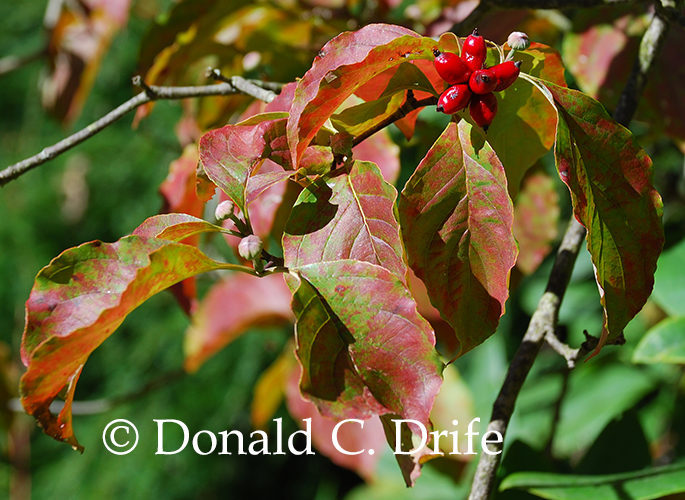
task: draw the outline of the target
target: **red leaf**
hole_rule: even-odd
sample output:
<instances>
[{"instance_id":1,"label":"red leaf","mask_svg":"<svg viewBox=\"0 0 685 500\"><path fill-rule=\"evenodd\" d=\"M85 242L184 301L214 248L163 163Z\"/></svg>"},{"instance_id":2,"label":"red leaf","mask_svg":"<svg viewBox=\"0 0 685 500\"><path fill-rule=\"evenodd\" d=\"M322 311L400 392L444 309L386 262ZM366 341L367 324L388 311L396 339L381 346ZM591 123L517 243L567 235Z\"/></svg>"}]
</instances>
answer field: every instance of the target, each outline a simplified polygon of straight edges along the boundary
<instances>
[{"instance_id":1,"label":"red leaf","mask_svg":"<svg viewBox=\"0 0 685 500\"><path fill-rule=\"evenodd\" d=\"M342 449L352 452L363 450L365 452L354 455L346 455L337 450L333 445L332 439L333 431L339 420L323 417L314 404L303 399L300 393L298 384L300 373L299 367L295 366L291 374L286 380L286 400L289 412L301 426L304 419L311 418L311 428L312 440L316 449L337 465L354 471L367 482L372 482L375 476L378 461L385 446L386 439L381 422L376 415L363 422L363 428L359 423L349 422L340 426L337 433L337 440ZM370 454L369 450L374 450L374 454Z\"/></svg>"},{"instance_id":2,"label":"red leaf","mask_svg":"<svg viewBox=\"0 0 685 500\"><path fill-rule=\"evenodd\" d=\"M524 180L522 189L514 204L514 235L519 245L519 254L516 266L525 274L532 274L552 249L551 245L557 237L557 227L559 215L558 195L553 180L544 171L539 171L527 176Z\"/></svg>"},{"instance_id":3,"label":"red leaf","mask_svg":"<svg viewBox=\"0 0 685 500\"><path fill-rule=\"evenodd\" d=\"M405 61L416 59L434 59L430 49L435 46L435 42L428 38L422 38L412 31L398 26L375 24L366 26L357 32L346 32L335 38L325 45L314 62L312 67L298 83L288 123L288 141L294 165L298 165L304 151L321 127L343 102L363 84L384 71Z\"/></svg>"},{"instance_id":4,"label":"red leaf","mask_svg":"<svg viewBox=\"0 0 685 500\"><path fill-rule=\"evenodd\" d=\"M112 334L130 312L151 296L184 279L202 272L217 269L252 270L231 264L224 264L211 260L196 248L167 240L132 235L110 244L94 241L66 251L56 258L38 274L31 294L26 304L26 322L21 349L22 361L28 368L21 380L22 403L27 413L34 415L47 434L82 450L73 433L70 410L75 385L81 370L91 352ZM68 388L64 408L57 417L50 413L49 406L66 385Z\"/></svg>"},{"instance_id":5,"label":"red leaf","mask_svg":"<svg viewBox=\"0 0 685 500\"><path fill-rule=\"evenodd\" d=\"M248 179L264 158L268 157L275 161L288 161L288 153L285 135L286 119L280 114L263 114L252 117L238 125L230 125L209 132L200 139L200 161L208 177L223 190L242 212L245 213L247 204L246 193ZM269 118L276 115L275 119Z\"/></svg>"},{"instance_id":6,"label":"red leaf","mask_svg":"<svg viewBox=\"0 0 685 500\"><path fill-rule=\"evenodd\" d=\"M185 369L190 372L196 372L206 360L241 335L254 326L292 321L294 319L290 307L291 293L280 275L257 277L241 273L235 273L215 284L203 299L186 333L185 342Z\"/></svg>"},{"instance_id":7,"label":"red leaf","mask_svg":"<svg viewBox=\"0 0 685 500\"><path fill-rule=\"evenodd\" d=\"M378 167L373 164L355 161L349 174L344 173L334 177L328 176L317 180L302 192L293 208L284 233L283 242L285 265L292 268L318 262L345 259L352 259L368 262L384 267L392 272L402 281L406 281L406 270L398 225L394 216L393 208L396 197L396 189L384 181Z\"/></svg>"},{"instance_id":8,"label":"red leaf","mask_svg":"<svg viewBox=\"0 0 685 500\"><path fill-rule=\"evenodd\" d=\"M583 93L543 82L554 98L558 111L557 135L555 154L560 177L569 187L576 217L588 230L587 239L605 312L605 326L597 353L607 339L616 338L644 304L652 291L657 260L665 240L661 221L662 202L652 183L652 162L630 132L612 119L598 102Z\"/></svg>"},{"instance_id":9,"label":"red leaf","mask_svg":"<svg viewBox=\"0 0 685 500\"><path fill-rule=\"evenodd\" d=\"M400 223L410 265L420 279L425 283L432 302L454 329L461 346L459 355L463 355L493 334L503 312L508 293L509 273L516 260L517 248L512 233L513 211L502 164L479 132L464 121L458 123L451 122L420 164L402 192L399 205Z\"/></svg>"},{"instance_id":10,"label":"red leaf","mask_svg":"<svg viewBox=\"0 0 685 500\"><path fill-rule=\"evenodd\" d=\"M363 162L371 162L376 164L379 168L385 180L389 183L394 185L399 176L400 170L399 146L392 141L387 129L383 129L352 148L354 158Z\"/></svg>"}]
</instances>

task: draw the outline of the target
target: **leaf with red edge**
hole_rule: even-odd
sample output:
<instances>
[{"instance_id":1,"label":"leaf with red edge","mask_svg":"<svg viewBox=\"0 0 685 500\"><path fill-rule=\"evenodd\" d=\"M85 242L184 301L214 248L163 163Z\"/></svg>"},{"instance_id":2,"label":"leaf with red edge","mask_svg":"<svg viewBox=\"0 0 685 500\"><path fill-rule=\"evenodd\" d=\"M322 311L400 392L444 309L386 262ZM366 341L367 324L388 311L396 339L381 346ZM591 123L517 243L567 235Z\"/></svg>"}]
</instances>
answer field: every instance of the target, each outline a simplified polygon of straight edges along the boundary
<instances>
[{"instance_id":1,"label":"leaf with red edge","mask_svg":"<svg viewBox=\"0 0 685 500\"><path fill-rule=\"evenodd\" d=\"M288 152L285 134L286 118L268 119L272 114L263 114L248 119L247 124L229 125L209 132L200 139L200 161L208 177L225 192L241 211L245 214L247 205L246 194L248 179L261 162L267 157L277 162L287 160Z\"/></svg>"},{"instance_id":2,"label":"leaf with red edge","mask_svg":"<svg viewBox=\"0 0 685 500\"><path fill-rule=\"evenodd\" d=\"M323 414L335 418L368 418L375 414L387 417L417 420L430 429L429 415L436 395L440 388L443 365L435 348L435 336L427 321L418 314L414 300L405 285L393 274L384 268L365 262L346 260L309 264L298 268L292 306L297 319L296 329L297 357L303 369L300 385L302 393L316 405ZM406 482L411 486L419 473L420 452L410 457L398 455ZM410 433L421 434L414 426L406 428ZM414 449L409 438L408 449ZM406 439L402 448L408 451ZM394 437L389 443L394 446Z\"/></svg>"},{"instance_id":3,"label":"leaf with red edge","mask_svg":"<svg viewBox=\"0 0 685 500\"><path fill-rule=\"evenodd\" d=\"M514 235L519 245L519 254L516 266L526 275L533 273L544 259L552 250L552 245L558 234L559 204L558 195L553 179L541 170L530 173L524 180L522 189L514 205Z\"/></svg>"},{"instance_id":4,"label":"leaf with red edge","mask_svg":"<svg viewBox=\"0 0 685 500\"><path fill-rule=\"evenodd\" d=\"M345 100L363 84L384 71L405 61L416 59L434 59L431 51L435 44L432 39L419 37L415 32L398 26L374 24L366 26L357 32L347 32L340 35L324 46L312 67L300 81L296 90L288 124L288 141L291 151L293 164L297 165L305 150L320 128Z\"/></svg>"},{"instance_id":5,"label":"leaf with red edge","mask_svg":"<svg viewBox=\"0 0 685 500\"><path fill-rule=\"evenodd\" d=\"M78 376L90 353L112 334L130 312L151 296L188 277L211 270L222 269L253 271L241 266L220 263L210 259L195 247L161 239L132 235L110 244L96 241L63 252L38 274L26 306L26 324L22 340L21 352L22 360L27 369L21 380L21 402L27 413L33 415L44 430L55 439L65 441L82 450L73 433L70 409ZM64 408L58 416L51 414L49 406L66 385L68 388Z\"/></svg>"},{"instance_id":6,"label":"leaf with red edge","mask_svg":"<svg viewBox=\"0 0 685 500\"><path fill-rule=\"evenodd\" d=\"M496 155L479 131L461 120L458 124L451 122L412 175L400 196L399 210L402 235L412 269L425 284L432 302L454 329L461 346L458 354L462 355L477 346L495 332L508 296L509 273L516 260L517 248L512 232L513 218L513 206L507 192L507 185L503 167Z\"/></svg>"},{"instance_id":7,"label":"leaf with red edge","mask_svg":"<svg viewBox=\"0 0 685 500\"><path fill-rule=\"evenodd\" d=\"M656 266L664 241L661 198L652 185L652 162L631 133L612 119L598 102L585 94L543 81L557 105L558 117L555 156L560 177L569 187L576 217L587 229L587 245L594 265L602 303L605 313L605 325L597 352L605 342L621 334L628 322L641 310L652 291Z\"/></svg>"},{"instance_id":8,"label":"leaf with red edge","mask_svg":"<svg viewBox=\"0 0 685 500\"><path fill-rule=\"evenodd\" d=\"M223 228L187 214L177 213L156 215L147 219L132 233L134 235L167 240L178 242L185 240L195 235L208 232L226 232Z\"/></svg>"},{"instance_id":9,"label":"leaf with red edge","mask_svg":"<svg viewBox=\"0 0 685 500\"><path fill-rule=\"evenodd\" d=\"M294 320L290 308L291 294L281 275L273 275L257 277L241 273L235 273L215 284L203 299L186 333L185 342L185 369L190 372L196 372L206 360L241 335L252 326L288 322Z\"/></svg>"},{"instance_id":10,"label":"leaf with red edge","mask_svg":"<svg viewBox=\"0 0 685 500\"><path fill-rule=\"evenodd\" d=\"M394 187L385 182L377 166L371 163L355 161L349 172L318 179L302 192L291 212L283 237L285 267L294 268L318 262L346 259L353 259L372 263L386 268L396 275L401 281L405 282L407 269L404 262L402 245L393 209L397 193Z\"/></svg>"},{"instance_id":11,"label":"leaf with red edge","mask_svg":"<svg viewBox=\"0 0 685 500\"><path fill-rule=\"evenodd\" d=\"M361 424L357 422L347 422L339 427L337 433L337 440L340 447L350 452L365 451L358 454L343 454L333 446L332 435L338 420L323 417L314 404L301 397L298 384L301 369L295 364L292 371L285 379L285 392L288 411L301 427L304 419L310 418L312 441L316 449L337 465L352 470L369 483L374 480L378 462L385 444L386 439L382 425L377 416L373 416ZM374 454L369 453L370 448L374 450Z\"/></svg>"}]
</instances>

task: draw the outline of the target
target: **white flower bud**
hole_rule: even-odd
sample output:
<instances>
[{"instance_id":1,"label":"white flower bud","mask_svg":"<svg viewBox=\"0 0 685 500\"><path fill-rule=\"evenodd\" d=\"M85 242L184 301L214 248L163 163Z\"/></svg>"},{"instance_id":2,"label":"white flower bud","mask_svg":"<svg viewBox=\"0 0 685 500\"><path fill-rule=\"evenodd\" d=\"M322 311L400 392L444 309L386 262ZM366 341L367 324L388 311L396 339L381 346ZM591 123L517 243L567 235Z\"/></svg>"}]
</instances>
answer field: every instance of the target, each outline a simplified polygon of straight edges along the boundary
<instances>
[{"instance_id":1,"label":"white flower bud","mask_svg":"<svg viewBox=\"0 0 685 500\"><path fill-rule=\"evenodd\" d=\"M522 32L512 32L509 36L507 40L508 45L514 50L521 51L527 49L530 45L530 41L528 35Z\"/></svg>"},{"instance_id":2,"label":"white flower bud","mask_svg":"<svg viewBox=\"0 0 685 500\"><path fill-rule=\"evenodd\" d=\"M263 246L262 239L255 235L250 235L243 238L240 242L238 246L238 252L240 256L247 260L253 260L259 257L261 253Z\"/></svg>"},{"instance_id":3,"label":"white flower bud","mask_svg":"<svg viewBox=\"0 0 685 500\"><path fill-rule=\"evenodd\" d=\"M232 215L234 211L234 203L230 200L225 200L217 205L215 212L215 217L217 221L222 221L226 219Z\"/></svg>"}]
</instances>

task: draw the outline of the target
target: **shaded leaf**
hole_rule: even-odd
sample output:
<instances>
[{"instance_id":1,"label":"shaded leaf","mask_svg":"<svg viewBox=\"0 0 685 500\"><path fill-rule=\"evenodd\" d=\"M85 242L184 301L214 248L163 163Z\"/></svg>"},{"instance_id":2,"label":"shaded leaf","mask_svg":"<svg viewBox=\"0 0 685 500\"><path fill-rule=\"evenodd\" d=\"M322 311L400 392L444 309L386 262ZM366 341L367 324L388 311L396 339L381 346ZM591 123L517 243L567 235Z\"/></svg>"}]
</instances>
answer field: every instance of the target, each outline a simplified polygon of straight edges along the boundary
<instances>
[{"instance_id":1,"label":"shaded leaf","mask_svg":"<svg viewBox=\"0 0 685 500\"><path fill-rule=\"evenodd\" d=\"M672 316L685 316L685 286L683 288L682 273L685 268L685 238L680 243L664 251L658 261L658 266L655 275L654 291L652 297L666 313Z\"/></svg>"},{"instance_id":2,"label":"shaded leaf","mask_svg":"<svg viewBox=\"0 0 685 500\"><path fill-rule=\"evenodd\" d=\"M379 168L386 182L390 184L394 185L399 177L400 171L400 147L392 141L386 127L351 149L355 159L365 162L371 162L376 164Z\"/></svg>"},{"instance_id":3,"label":"shaded leaf","mask_svg":"<svg viewBox=\"0 0 685 500\"><path fill-rule=\"evenodd\" d=\"M657 260L664 242L663 228L661 223L662 201L652 184L652 162L630 132L612 119L598 102L583 93L542 82L551 92L558 109L558 117L555 156L560 177L569 187L576 217L588 230L587 243L596 272L596 277L605 314L605 327L598 351L605 341L616 337L643 306L652 291Z\"/></svg>"},{"instance_id":4,"label":"shaded leaf","mask_svg":"<svg viewBox=\"0 0 685 500\"><path fill-rule=\"evenodd\" d=\"M27 369L21 380L22 404L27 413L33 415L49 435L82 450L73 433L70 408L79 374L88 357L123 321L130 312L151 296L188 277L214 269L252 270L231 264L224 264L211 260L196 248L167 240L131 235L111 244L94 241L63 252L38 274L26 306L26 322L21 349L22 360ZM49 411L50 404L66 386L65 406L57 417Z\"/></svg>"},{"instance_id":5,"label":"shaded leaf","mask_svg":"<svg viewBox=\"0 0 685 500\"><path fill-rule=\"evenodd\" d=\"M415 59L434 59L431 50L435 43L430 38L422 38L412 31L398 26L376 24L368 25L356 32L346 32L333 39L322 48L312 67L300 81L296 90L288 124L288 142L291 150L293 164L297 165L304 151L320 128L342 103L364 83L384 71L405 61Z\"/></svg>"},{"instance_id":6,"label":"shaded leaf","mask_svg":"<svg viewBox=\"0 0 685 500\"><path fill-rule=\"evenodd\" d=\"M552 249L552 245L558 234L559 205L558 195L552 178L542 171L531 174L524 179L522 190L514 204L514 223L513 227L514 235L519 245L519 253L516 265L525 274L532 274Z\"/></svg>"},{"instance_id":7,"label":"shaded leaf","mask_svg":"<svg viewBox=\"0 0 685 500\"><path fill-rule=\"evenodd\" d=\"M425 283L432 302L454 329L461 346L460 355L472 349L494 333L508 296L509 273L516 260L517 248L512 234L513 210L502 165L489 145L475 128L463 121L458 124L451 122L420 164L406 185L400 197L399 210L402 235L407 251L410 265L418 277Z\"/></svg>"},{"instance_id":8,"label":"shaded leaf","mask_svg":"<svg viewBox=\"0 0 685 500\"><path fill-rule=\"evenodd\" d=\"M386 269L364 262L340 260L306 265L298 269L298 281L293 298L293 309L297 318L296 330L297 356L303 369L300 385L302 392L326 415L335 418L368 418L375 414L393 418L413 419L430 428L429 414L441 382L442 363L434 347L435 337L428 323L416 312L416 304L403 283ZM399 455L406 484L412 484L417 474L421 452L411 457L412 467L406 467L406 456ZM418 429L408 428L410 434L416 433ZM406 450L407 440L402 440ZM411 449L411 435L408 443Z\"/></svg>"},{"instance_id":9,"label":"shaded leaf","mask_svg":"<svg viewBox=\"0 0 685 500\"><path fill-rule=\"evenodd\" d=\"M633 354L633 362L640 363L660 363L685 364L685 317L679 317L677 318L668 318L662 321L648 331L640 341Z\"/></svg>"},{"instance_id":10,"label":"shaded leaf","mask_svg":"<svg viewBox=\"0 0 685 500\"><path fill-rule=\"evenodd\" d=\"M209 358L249 329L254 326L292 321L293 317L290 307L291 295L281 275L273 275L257 277L241 273L235 273L214 284L203 299L186 332L184 348L185 354L184 366L187 371L194 372Z\"/></svg>"},{"instance_id":11,"label":"shaded leaf","mask_svg":"<svg viewBox=\"0 0 685 500\"><path fill-rule=\"evenodd\" d=\"M584 500L588 498L595 500L650 500L664 497L670 494L685 492L685 463L662 467L653 467L634 472L606 475L595 475L579 476L539 472L521 472L510 475L503 480L500 486L500 491L516 488L528 491L540 497L553 500Z\"/></svg>"},{"instance_id":12,"label":"shaded leaf","mask_svg":"<svg viewBox=\"0 0 685 500\"><path fill-rule=\"evenodd\" d=\"M397 193L394 187L385 182L377 166L371 163L356 161L352 164L350 172L318 179L302 192L293 208L283 236L285 267L296 268L311 263L349 259L368 262L384 267L392 272L402 281L406 280L406 266L403 259L403 251L399 233L399 226L394 217L394 203Z\"/></svg>"},{"instance_id":13,"label":"shaded leaf","mask_svg":"<svg viewBox=\"0 0 685 500\"><path fill-rule=\"evenodd\" d=\"M286 394L286 384L295 376L294 384L299 398L299 392L297 381L299 370L293 350L293 342L288 342L280 355L260 376L255 385L251 406L251 414L250 418L252 427L256 429L266 430L268 422L273 416L283 401Z\"/></svg>"}]
</instances>

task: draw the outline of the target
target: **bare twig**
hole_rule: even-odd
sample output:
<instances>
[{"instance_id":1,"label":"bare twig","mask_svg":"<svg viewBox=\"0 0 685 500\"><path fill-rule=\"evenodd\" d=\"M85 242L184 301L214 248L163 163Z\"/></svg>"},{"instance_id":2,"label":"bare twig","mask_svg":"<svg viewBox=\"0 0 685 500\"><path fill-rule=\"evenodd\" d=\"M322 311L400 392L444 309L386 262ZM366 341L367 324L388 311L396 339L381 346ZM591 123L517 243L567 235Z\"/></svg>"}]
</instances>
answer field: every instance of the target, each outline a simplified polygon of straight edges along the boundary
<instances>
[{"instance_id":1,"label":"bare twig","mask_svg":"<svg viewBox=\"0 0 685 500\"><path fill-rule=\"evenodd\" d=\"M241 78L240 88L230 83L224 83L202 86L177 87L169 86L148 86L138 77L134 77L134 83L144 88L144 91L133 97L100 119L74 134L51 146L44 149L38 154L6 168L0 172L0 188L28 171L56 157L96 134L138 107L149 102L157 100L175 100L198 97L225 95L230 95L240 93L250 95L259 99L265 96L265 91L270 95L274 94L254 84L242 85L248 82Z\"/></svg>"},{"instance_id":2,"label":"bare twig","mask_svg":"<svg viewBox=\"0 0 685 500\"><path fill-rule=\"evenodd\" d=\"M34 53L22 56L9 55L0 59L0 76L7 74L31 63L32 62L40 59L47 53L45 47Z\"/></svg>"},{"instance_id":3,"label":"bare twig","mask_svg":"<svg viewBox=\"0 0 685 500\"><path fill-rule=\"evenodd\" d=\"M238 76L226 77L216 68L208 68L205 75L214 79L220 81L230 84L241 92L255 97L267 103L273 101L277 94L270 90L264 88Z\"/></svg>"},{"instance_id":4,"label":"bare twig","mask_svg":"<svg viewBox=\"0 0 685 500\"><path fill-rule=\"evenodd\" d=\"M521 345L514 356L499 394L494 404L492 416L487 430L499 432L504 437L519 392L545 338L552 338L558 317L558 311L570 278L571 273L586 230L572 217L550 274L546 291L541 298ZM630 78L623 92L614 116L617 121L625 126L631 121L641 94L644 89L649 71L668 31L668 20L663 19L657 12L642 40L639 55ZM473 482L469 500L488 500L495 485L496 474L501 458L501 453L493 454L482 453ZM589 340L582 349L574 353L565 349L560 350L569 363L574 365L580 353L589 347ZM500 452L503 448L503 442L491 444L491 451ZM560 345L552 340L553 345Z\"/></svg>"}]
</instances>

